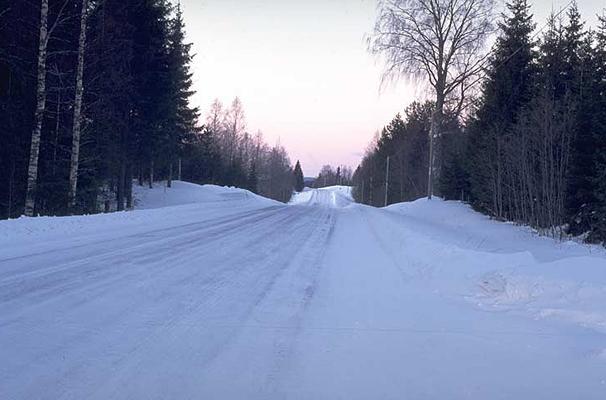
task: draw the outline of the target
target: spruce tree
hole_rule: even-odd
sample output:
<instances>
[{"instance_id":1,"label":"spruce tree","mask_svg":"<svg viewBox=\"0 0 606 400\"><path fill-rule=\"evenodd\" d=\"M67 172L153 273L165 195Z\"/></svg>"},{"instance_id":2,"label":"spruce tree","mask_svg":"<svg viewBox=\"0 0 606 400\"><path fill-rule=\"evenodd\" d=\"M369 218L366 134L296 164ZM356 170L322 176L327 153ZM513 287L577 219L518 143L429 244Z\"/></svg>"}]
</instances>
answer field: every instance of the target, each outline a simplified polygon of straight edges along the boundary
<instances>
[{"instance_id":1,"label":"spruce tree","mask_svg":"<svg viewBox=\"0 0 606 400\"><path fill-rule=\"evenodd\" d=\"M247 189L254 193L258 193L258 177L257 172L256 163L252 163L247 178Z\"/></svg>"},{"instance_id":2,"label":"spruce tree","mask_svg":"<svg viewBox=\"0 0 606 400\"><path fill-rule=\"evenodd\" d=\"M606 243L606 14L599 17L599 23L596 33L596 40L594 56L595 66L595 83L596 87L595 94L595 112L593 116L594 155L594 166L595 172L592 183L593 189L593 195L596 200L595 215L592 221L591 231L589 236L589 240L596 242Z\"/></svg>"},{"instance_id":3,"label":"spruce tree","mask_svg":"<svg viewBox=\"0 0 606 400\"><path fill-rule=\"evenodd\" d=\"M526 106L532 97L536 70L535 65L536 56L532 36L535 27L527 0L513 0L506 5L508 13L503 15L499 24L500 34L497 39L494 52L491 58L477 114L470 124L469 156L470 162L468 167L471 183L472 199L476 206L502 218L505 212L502 193L496 191L503 179L503 161L504 136L519 119L521 110Z\"/></svg>"},{"instance_id":4,"label":"spruce tree","mask_svg":"<svg viewBox=\"0 0 606 400\"><path fill-rule=\"evenodd\" d=\"M169 120L171 125L166 129L165 141L163 144L165 161L169 166L169 183L171 178L172 166L181 155L184 141L189 137L194 136L200 131L197 125L199 114L198 108L190 106L190 98L195 93L192 89L193 84L190 66L193 58L191 54L191 44L185 42L184 22L180 2L177 5L175 16L171 21L168 39L168 67L171 95Z\"/></svg>"},{"instance_id":5,"label":"spruce tree","mask_svg":"<svg viewBox=\"0 0 606 400\"><path fill-rule=\"evenodd\" d=\"M297 192L301 192L304 188L304 177L301 166L299 160L297 160L293 173L294 175L294 179L295 183L294 185L295 189Z\"/></svg>"},{"instance_id":6,"label":"spruce tree","mask_svg":"<svg viewBox=\"0 0 606 400\"><path fill-rule=\"evenodd\" d=\"M134 28L133 34L133 51L132 74L134 82L135 94L132 115L131 128L134 134L135 140L136 157L140 168L148 171L148 176L151 184L163 144L167 141L166 136L171 131L172 121L171 105L174 100L173 95L171 77L169 70L168 43L170 6L166 0L137 0L129 3L129 16L131 24Z\"/></svg>"},{"instance_id":7,"label":"spruce tree","mask_svg":"<svg viewBox=\"0 0 606 400\"><path fill-rule=\"evenodd\" d=\"M570 227L570 233L577 235L584 233L591 229L593 215L595 211L596 201L593 182L596 177L595 163L596 159L596 140L595 131L597 127L594 115L600 113L599 106L599 82L596 74L597 68L593 45L593 35L588 34L579 46L580 51L576 65L576 73L571 80L574 84L568 95L568 103L575 113L575 120L571 153L571 165L567 180L568 190L566 209Z\"/></svg>"}]
</instances>

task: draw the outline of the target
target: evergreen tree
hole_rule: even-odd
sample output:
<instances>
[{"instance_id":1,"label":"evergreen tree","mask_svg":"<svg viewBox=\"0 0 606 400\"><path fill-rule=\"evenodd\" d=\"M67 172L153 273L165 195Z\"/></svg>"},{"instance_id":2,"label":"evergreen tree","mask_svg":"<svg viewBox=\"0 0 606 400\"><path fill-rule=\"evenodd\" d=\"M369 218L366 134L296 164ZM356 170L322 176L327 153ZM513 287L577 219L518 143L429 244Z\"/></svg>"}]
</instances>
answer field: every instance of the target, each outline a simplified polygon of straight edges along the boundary
<instances>
[{"instance_id":1,"label":"evergreen tree","mask_svg":"<svg viewBox=\"0 0 606 400\"><path fill-rule=\"evenodd\" d=\"M595 172L591 185L593 188L593 196L596 201L595 214L592 220L591 231L589 236L589 240L596 242L606 243L606 14L602 14L599 18L599 23L596 34L596 42L594 55L595 67L595 111L593 116L594 160L594 168Z\"/></svg>"},{"instance_id":2,"label":"evergreen tree","mask_svg":"<svg viewBox=\"0 0 606 400\"><path fill-rule=\"evenodd\" d=\"M434 106L432 102L419 103L414 101L405 111L405 115L397 114L383 130L377 140L369 148L353 177L353 195L357 201L376 206L383 206L385 202L387 158L390 157L389 170L389 182L387 186L387 199L389 203L413 200L424 196L427 184L428 152L428 139L432 115ZM450 132L454 131L451 118L447 116L444 122L443 129ZM450 140L443 140L442 144L450 144Z\"/></svg>"},{"instance_id":3,"label":"evergreen tree","mask_svg":"<svg viewBox=\"0 0 606 400\"><path fill-rule=\"evenodd\" d=\"M301 166L299 160L297 160L293 173L294 175L294 186L296 191L299 192L303 191L304 187L304 177Z\"/></svg>"},{"instance_id":4,"label":"evergreen tree","mask_svg":"<svg viewBox=\"0 0 606 400\"><path fill-rule=\"evenodd\" d=\"M506 5L509 14L504 14L499 25L500 32L488 69L487 78L484 84L479 108L474 119L470 124L469 157L469 175L471 180L472 200L476 207L487 210L499 217L503 217L506 212L503 202L504 194L499 189L503 182L505 134L511 131L512 127L518 120L522 109L532 99L535 74L535 61L536 57L532 35L535 27L527 0L513 0Z\"/></svg>"},{"instance_id":5,"label":"evergreen tree","mask_svg":"<svg viewBox=\"0 0 606 400\"><path fill-rule=\"evenodd\" d=\"M164 162L169 165L169 186L172 175L172 167L176 160L181 154L183 143L186 138L199 132L197 125L199 114L198 108L190 106L190 98L195 93L192 89L193 84L190 69L190 65L192 61L191 44L185 42L184 21L179 1L175 16L171 22L168 40L168 70L170 81L170 86L172 98L170 102L170 123L171 129L166 129L166 134L163 153L165 158Z\"/></svg>"},{"instance_id":6,"label":"evergreen tree","mask_svg":"<svg viewBox=\"0 0 606 400\"><path fill-rule=\"evenodd\" d=\"M89 161L88 166L84 160L79 161L85 176L79 175L79 187L85 186L86 194L83 201L87 203L89 210L96 210L96 203L100 200L107 211L115 198L118 209L123 209L127 198L127 207L131 205L129 176L132 172L135 150L134 135L131 128L130 113L136 96L132 66L134 55L133 26L129 16L131 4L117 0L104 0L90 17L91 30L90 39L91 47L88 60L91 61L85 72L85 86L89 88L85 94L85 104L88 103L91 116L96 122L87 130L91 137L88 147L83 144L82 152Z\"/></svg>"},{"instance_id":7,"label":"evergreen tree","mask_svg":"<svg viewBox=\"0 0 606 400\"><path fill-rule=\"evenodd\" d=\"M246 184L247 189L254 193L258 193L258 177L257 172L256 163L253 162L249 171L247 179L247 186Z\"/></svg>"},{"instance_id":8,"label":"evergreen tree","mask_svg":"<svg viewBox=\"0 0 606 400\"><path fill-rule=\"evenodd\" d=\"M560 100L565 96L568 77L565 72L570 70L565 64L564 56L565 50L564 30L561 20L553 14L549 18L547 24L547 29L541 40L538 62L540 73L538 77L538 81L539 87L537 95L543 95L553 100Z\"/></svg>"},{"instance_id":9,"label":"evergreen tree","mask_svg":"<svg viewBox=\"0 0 606 400\"><path fill-rule=\"evenodd\" d=\"M2 127L0 131L0 218L15 217L23 213L27 178L27 159L29 155L31 130L36 100L35 79L38 32L37 28L40 18L39 0L37 8L32 2L13 1L0 3L0 123Z\"/></svg>"},{"instance_id":10,"label":"evergreen tree","mask_svg":"<svg viewBox=\"0 0 606 400\"><path fill-rule=\"evenodd\" d=\"M150 186L154 178L155 168L166 138L172 128L171 102L174 101L169 68L168 50L169 20L170 7L166 0L137 0L129 3L129 24L134 28L132 33L133 47L133 57L131 67L135 95L133 99L132 117L130 123L130 128L134 137L135 149L135 156L140 170L147 170Z\"/></svg>"},{"instance_id":11,"label":"evergreen tree","mask_svg":"<svg viewBox=\"0 0 606 400\"><path fill-rule=\"evenodd\" d=\"M575 81L572 91L568 94L570 107L574 107L576 117L574 126L571 159L571 166L568 176L568 193L566 206L570 228L569 232L573 234L581 234L590 230L597 200L593 183L596 178L596 131L598 123L595 116L600 114L600 83L597 75L598 67L593 48L593 35L588 34L580 47L581 52L576 65L577 74L571 78Z\"/></svg>"}]
</instances>

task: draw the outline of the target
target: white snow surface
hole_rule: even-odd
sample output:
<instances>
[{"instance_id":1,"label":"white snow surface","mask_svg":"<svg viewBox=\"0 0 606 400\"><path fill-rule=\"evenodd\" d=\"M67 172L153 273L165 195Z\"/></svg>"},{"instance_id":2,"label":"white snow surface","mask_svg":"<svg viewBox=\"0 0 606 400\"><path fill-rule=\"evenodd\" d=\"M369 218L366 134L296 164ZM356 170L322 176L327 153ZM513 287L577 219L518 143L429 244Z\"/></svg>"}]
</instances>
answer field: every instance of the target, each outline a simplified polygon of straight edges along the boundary
<instances>
[{"instance_id":1,"label":"white snow surface","mask_svg":"<svg viewBox=\"0 0 606 400\"><path fill-rule=\"evenodd\" d=\"M340 208L346 207L354 202L351 192L351 187L343 186L333 186L317 189L312 189L307 187L300 193L294 193L289 204L298 205L319 206L323 207Z\"/></svg>"},{"instance_id":2,"label":"white snow surface","mask_svg":"<svg viewBox=\"0 0 606 400\"><path fill-rule=\"evenodd\" d=\"M540 237L527 228L492 221L458 202L424 199L378 209L354 204L348 187L306 189L286 206L239 189L174 182L173 187L136 188L136 211L77 217L42 217L0 221L0 399L573 399L606 399L606 254L602 248Z\"/></svg>"}]
</instances>

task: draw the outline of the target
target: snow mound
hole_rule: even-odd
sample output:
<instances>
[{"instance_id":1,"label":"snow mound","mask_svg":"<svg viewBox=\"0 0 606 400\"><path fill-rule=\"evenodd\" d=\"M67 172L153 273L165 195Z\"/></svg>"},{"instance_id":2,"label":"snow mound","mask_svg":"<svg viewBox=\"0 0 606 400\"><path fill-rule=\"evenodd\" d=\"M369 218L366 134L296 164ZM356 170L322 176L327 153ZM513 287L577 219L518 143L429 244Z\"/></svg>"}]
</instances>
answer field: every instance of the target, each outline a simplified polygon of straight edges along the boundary
<instances>
[{"instance_id":1,"label":"snow mound","mask_svg":"<svg viewBox=\"0 0 606 400\"><path fill-rule=\"evenodd\" d=\"M259 196L247 190L213 185L200 185L174 180L170 189L164 183L155 183L151 189L146 186L133 185L135 211L102 214L60 217L47 216L30 218L22 217L17 219L0 221L0 247L25 241L50 242L55 241L60 242L65 236L92 235L101 234L100 238L109 238L124 234L135 234L146 229L151 220L159 229L211 216L220 217L240 212L244 213L255 210L280 205L282 203Z\"/></svg>"},{"instance_id":2,"label":"snow mound","mask_svg":"<svg viewBox=\"0 0 606 400\"><path fill-rule=\"evenodd\" d=\"M351 192L352 187L346 186L332 186L324 188L316 189L305 188L303 192L295 193L291 199L290 204L298 205L317 206L336 208L343 208L351 205L354 201Z\"/></svg>"},{"instance_id":3,"label":"snow mound","mask_svg":"<svg viewBox=\"0 0 606 400\"><path fill-rule=\"evenodd\" d=\"M521 253L528 252L536 259L542 261L553 261L564 258L593 254L606 257L606 250L603 248L570 241L561 242L548 237L539 236L536 231L528 227L497 221L475 211L467 204L457 201L448 201L435 197L431 200L423 198L411 202L395 203L383 209L400 215L410 224L418 224L417 228L429 234L462 247L494 253L503 254Z\"/></svg>"},{"instance_id":4,"label":"snow mound","mask_svg":"<svg viewBox=\"0 0 606 400\"><path fill-rule=\"evenodd\" d=\"M586 256L564 259L543 263L530 263L512 268L495 270L487 273L476 278L477 290L472 300L484 309L526 313L537 319L548 319L561 322L565 322L606 333L606 263L606 259Z\"/></svg>"},{"instance_id":5,"label":"snow mound","mask_svg":"<svg viewBox=\"0 0 606 400\"><path fill-rule=\"evenodd\" d=\"M135 209L151 209L164 207L177 206L196 203L202 203L232 201L248 201L269 206L279 204L278 202L263 197L255 194L247 190L231 187L225 187L208 184L202 185L181 181L172 181L172 188L167 188L164 182L155 183L151 189L146 186L134 185Z\"/></svg>"},{"instance_id":6,"label":"snow mound","mask_svg":"<svg viewBox=\"0 0 606 400\"><path fill-rule=\"evenodd\" d=\"M606 333L606 253L602 247L586 245L570 241L560 242L551 238L539 236L530 228L496 221L474 211L470 206L460 202L435 198L431 200L421 199L411 202L394 204L383 209L390 215L398 215L403 226L411 226L417 235L431 237L432 241L441 243L444 260L440 262L439 273L449 280L449 285L466 294L465 299L483 310L498 312L506 311L530 316L535 319L547 319L557 322L575 325ZM418 244L417 248L423 251L422 244Z\"/></svg>"}]
</instances>

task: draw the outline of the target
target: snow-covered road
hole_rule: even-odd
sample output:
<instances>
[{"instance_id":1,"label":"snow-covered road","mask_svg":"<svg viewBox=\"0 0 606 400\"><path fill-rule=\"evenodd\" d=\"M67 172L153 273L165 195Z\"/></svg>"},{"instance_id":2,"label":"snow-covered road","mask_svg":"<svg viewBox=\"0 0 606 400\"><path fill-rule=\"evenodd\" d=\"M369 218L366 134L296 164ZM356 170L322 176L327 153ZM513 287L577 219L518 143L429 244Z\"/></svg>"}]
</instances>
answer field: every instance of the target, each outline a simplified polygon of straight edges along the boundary
<instances>
[{"instance_id":1,"label":"snow-covered road","mask_svg":"<svg viewBox=\"0 0 606 400\"><path fill-rule=\"evenodd\" d=\"M178 182L174 191L182 191L180 196L141 194L143 211L84 217L24 219L0 222L0 399L514 399L603 399L606 395L606 256L599 249L573 244L560 245L516 227L487 220L458 203L422 201L378 209L351 204L348 188L340 187L303 192L285 206L241 191L207 187L203 190Z\"/></svg>"}]
</instances>

